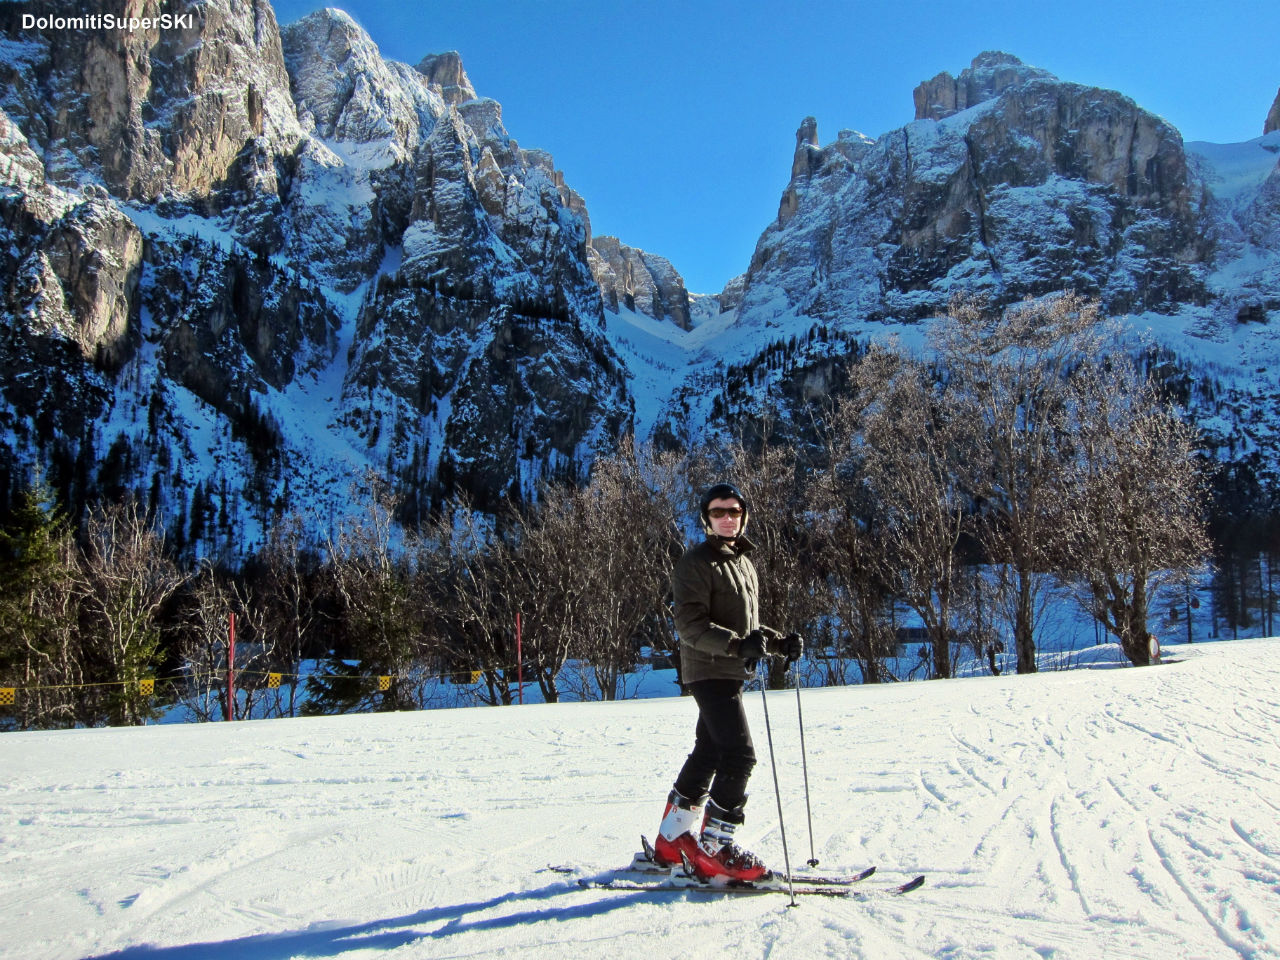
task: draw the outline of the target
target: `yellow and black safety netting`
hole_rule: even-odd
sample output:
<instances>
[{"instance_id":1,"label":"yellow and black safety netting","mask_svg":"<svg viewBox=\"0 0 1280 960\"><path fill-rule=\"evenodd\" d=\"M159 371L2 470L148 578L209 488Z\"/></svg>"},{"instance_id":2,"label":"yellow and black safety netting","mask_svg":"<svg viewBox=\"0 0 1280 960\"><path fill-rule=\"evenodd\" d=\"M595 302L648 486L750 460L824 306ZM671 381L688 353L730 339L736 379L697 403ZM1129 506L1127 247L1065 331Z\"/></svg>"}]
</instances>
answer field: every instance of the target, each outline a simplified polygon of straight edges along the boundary
<instances>
[{"instance_id":1,"label":"yellow and black safety netting","mask_svg":"<svg viewBox=\"0 0 1280 960\"><path fill-rule=\"evenodd\" d=\"M21 693L57 690L68 690L110 687L134 687L141 696L151 696L155 694L157 678L142 678L133 680L105 681L88 683L44 684L16 686L0 686L0 707L15 706ZM279 690L285 677L295 681L314 677L318 679L367 680L376 681L378 692L388 692L396 675L348 675L302 674L245 670L235 672L235 680L243 686L246 679L265 678L265 688ZM160 681L178 685L188 684L201 678L200 674L185 674ZM219 684L225 681L225 674L216 677ZM204 680L208 681L212 675L204 674Z\"/></svg>"}]
</instances>

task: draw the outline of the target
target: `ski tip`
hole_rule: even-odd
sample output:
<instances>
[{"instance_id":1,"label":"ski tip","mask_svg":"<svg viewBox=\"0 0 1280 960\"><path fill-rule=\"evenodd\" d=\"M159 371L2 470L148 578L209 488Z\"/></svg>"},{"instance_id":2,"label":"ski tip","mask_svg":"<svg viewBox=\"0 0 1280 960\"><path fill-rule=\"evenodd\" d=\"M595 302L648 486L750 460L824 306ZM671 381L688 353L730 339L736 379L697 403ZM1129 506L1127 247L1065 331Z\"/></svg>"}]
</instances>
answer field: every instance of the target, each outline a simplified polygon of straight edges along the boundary
<instances>
[{"instance_id":1,"label":"ski tip","mask_svg":"<svg viewBox=\"0 0 1280 960\"><path fill-rule=\"evenodd\" d=\"M794 874L789 878L798 883L827 883L837 885L849 885L859 883L867 879L877 873L874 865L855 873L849 874L828 875L810 874L802 872ZM779 873L775 875L784 880L788 879L785 873Z\"/></svg>"},{"instance_id":2,"label":"ski tip","mask_svg":"<svg viewBox=\"0 0 1280 960\"><path fill-rule=\"evenodd\" d=\"M904 894L920 888L925 884L925 876L918 876L898 886L894 891L897 894Z\"/></svg>"}]
</instances>

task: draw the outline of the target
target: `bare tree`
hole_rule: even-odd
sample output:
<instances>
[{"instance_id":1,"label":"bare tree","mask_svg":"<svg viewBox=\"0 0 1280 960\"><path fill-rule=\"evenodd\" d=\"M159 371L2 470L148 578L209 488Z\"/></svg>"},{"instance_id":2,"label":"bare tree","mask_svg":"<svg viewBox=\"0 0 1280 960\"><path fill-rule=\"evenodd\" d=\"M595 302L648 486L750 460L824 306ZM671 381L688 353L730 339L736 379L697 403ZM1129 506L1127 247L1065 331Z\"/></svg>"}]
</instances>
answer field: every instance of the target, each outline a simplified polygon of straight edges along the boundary
<instances>
[{"instance_id":1,"label":"bare tree","mask_svg":"<svg viewBox=\"0 0 1280 960\"><path fill-rule=\"evenodd\" d=\"M623 694L623 676L635 666L639 648L658 626L654 618L669 591L671 571L680 552L678 531L672 522L680 483L677 457L657 453L650 447L636 448L628 436L614 454L596 462L589 485L574 494L574 510L580 518L577 546L577 594L581 601L581 625L577 632L574 654L589 667L595 683L595 691L602 699L611 700Z\"/></svg>"},{"instance_id":2,"label":"bare tree","mask_svg":"<svg viewBox=\"0 0 1280 960\"><path fill-rule=\"evenodd\" d=\"M154 680L160 656L160 633L158 617L162 606L180 586L185 578L165 555L163 535L142 513L133 500L91 510L85 529L82 569L81 632L85 645L114 685L100 704L100 719L115 725L139 724L156 714L152 698L143 692L142 681Z\"/></svg>"},{"instance_id":3,"label":"bare tree","mask_svg":"<svg viewBox=\"0 0 1280 960\"><path fill-rule=\"evenodd\" d=\"M575 488L549 484L541 488L537 504L524 519L518 551L512 559L512 588L517 596L517 609L521 612L524 648L530 675L536 680L546 702L557 702L561 696L559 686L562 671L576 647L579 634L586 628L590 598L585 594L580 569L579 543L593 519L582 515L581 500Z\"/></svg>"},{"instance_id":4,"label":"bare tree","mask_svg":"<svg viewBox=\"0 0 1280 960\"><path fill-rule=\"evenodd\" d=\"M286 686L287 693L277 693L273 711L276 715L293 716L297 712L299 691L298 674L318 618L315 586L317 558L305 545L304 520L295 513L272 526L264 549L258 559L260 567L258 573L261 614L261 631L272 652L270 665L294 680Z\"/></svg>"},{"instance_id":5,"label":"bare tree","mask_svg":"<svg viewBox=\"0 0 1280 960\"><path fill-rule=\"evenodd\" d=\"M206 564L200 568L193 585L180 648L186 674L186 688L182 698L183 705L197 718L203 721L253 717L256 706L264 699L271 650L269 642L264 643L260 608L253 603L251 591L245 583ZM232 704L228 699L227 672L233 666L236 674L236 700ZM230 661L230 635L232 614L235 618L237 643L234 663Z\"/></svg>"},{"instance_id":6,"label":"bare tree","mask_svg":"<svg viewBox=\"0 0 1280 960\"><path fill-rule=\"evenodd\" d=\"M342 523L335 541L328 543L328 563L332 588L341 607L344 623L357 664L339 656L329 658L326 676L314 676L308 681L313 709L338 709L373 708L385 710L410 709L420 706L423 626L420 609L412 599L407 556L411 555L394 521L398 500L385 480L370 471L352 489L352 495L366 507L362 517ZM383 690L379 677L389 677L389 685Z\"/></svg>"},{"instance_id":7,"label":"bare tree","mask_svg":"<svg viewBox=\"0 0 1280 960\"><path fill-rule=\"evenodd\" d=\"M848 654L857 661L864 684L878 684L891 677L885 662L897 650L891 622L892 587L885 541L879 529L882 517L867 481L870 448L864 435L867 398L859 396L870 377L868 368L851 379L855 392L835 404L824 421L823 440L825 454L821 465L810 478L805 491L806 509L817 543L817 565L821 583L826 584L833 637L837 657Z\"/></svg>"},{"instance_id":8,"label":"bare tree","mask_svg":"<svg viewBox=\"0 0 1280 960\"><path fill-rule=\"evenodd\" d=\"M517 670L514 621L519 599L510 580L514 562L512 545L497 533L492 518L478 510L463 496L452 500L423 529L416 581L417 602L426 615L433 641L432 652L440 669L449 674L478 672L486 688L480 699L494 705L512 703Z\"/></svg>"},{"instance_id":9,"label":"bare tree","mask_svg":"<svg viewBox=\"0 0 1280 960\"><path fill-rule=\"evenodd\" d=\"M830 617L820 620L819 635L830 634L834 671L828 671L827 683L845 683L842 665L846 654L857 662L863 683L879 683L889 678L884 661L894 653L894 637L886 615L890 600L890 588L884 577L883 543L876 534L872 510L862 476L860 444L855 445L858 418L852 405L837 408L827 422L825 465L811 476L806 489L807 514L815 537L815 579L824 586Z\"/></svg>"},{"instance_id":10,"label":"bare tree","mask_svg":"<svg viewBox=\"0 0 1280 960\"><path fill-rule=\"evenodd\" d=\"M862 445L862 480L874 511L884 577L901 600L921 618L932 652L930 676L944 678L952 676L952 643L960 639L971 613L971 580L962 569L960 544L971 525L971 507L960 483L957 465L963 455L963 434L936 376L924 365L893 347L874 347L852 371L853 398L843 404L843 417L853 417L857 426L851 431Z\"/></svg>"},{"instance_id":11,"label":"bare tree","mask_svg":"<svg viewBox=\"0 0 1280 960\"><path fill-rule=\"evenodd\" d=\"M1184 584L1208 554L1209 544L1204 522L1205 478L1197 458L1196 432L1161 401L1154 385L1139 375L1121 344L1090 363L1073 382L1078 426L1076 454L1067 459L1060 518L1067 546L1060 565L1064 578L1083 586L1090 612L1114 635L1132 664L1148 665L1156 648L1149 642L1148 613L1159 589L1169 583Z\"/></svg>"},{"instance_id":12,"label":"bare tree","mask_svg":"<svg viewBox=\"0 0 1280 960\"><path fill-rule=\"evenodd\" d=\"M1098 355L1105 341L1098 305L1071 294L1022 303L999 312L976 300L956 300L931 331L931 340L948 377L956 422L970 433L962 443L967 455L957 464L964 469L964 480L982 513L981 537L988 556L1007 572L1018 673L1036 671L1035 615L1044 572L1052 567L1054 542L1060 539L1056 524L1065 443L1070 446L1072 408L1068 385L1073 372L1089 358Z\"/></svg>"}]
</instances>

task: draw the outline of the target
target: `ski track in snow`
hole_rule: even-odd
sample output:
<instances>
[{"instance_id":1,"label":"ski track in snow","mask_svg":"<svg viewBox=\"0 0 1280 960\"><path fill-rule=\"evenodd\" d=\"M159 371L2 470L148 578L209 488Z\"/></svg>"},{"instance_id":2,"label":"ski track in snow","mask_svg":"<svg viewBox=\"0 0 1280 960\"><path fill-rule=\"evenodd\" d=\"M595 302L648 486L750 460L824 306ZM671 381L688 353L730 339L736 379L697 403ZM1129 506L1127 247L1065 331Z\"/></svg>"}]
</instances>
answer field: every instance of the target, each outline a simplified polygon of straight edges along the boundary
<instances>
[{"instance_id":1,"label":"ski track in snow","mask_svg":"<svg viewBox=\"0 0 1280 960\"><path fill-rule=\"evenodd\" d=\"M690 745L695 712L689 700L670 699L9 735L0 738L0 902L5 905L0 957L284 960L294 957L643 957L1022 958L1280 958L1280 791L1277 787L1280 640L1174 646L1166 666L804 691L815 850L823 873L880 866L869 887L922 872L928 885L910 895L857 902L805 897L791 910L784 895L719 899L687 893L586 890L547 865L572 864L587 877L627 864L641 832L653 833L666 791ZM793 691L769 694L791 862L801 865L809 855ZM758 690L745 697L760 754L743 841L780 867L781 840Z\"/></svg>"}]
</instances>

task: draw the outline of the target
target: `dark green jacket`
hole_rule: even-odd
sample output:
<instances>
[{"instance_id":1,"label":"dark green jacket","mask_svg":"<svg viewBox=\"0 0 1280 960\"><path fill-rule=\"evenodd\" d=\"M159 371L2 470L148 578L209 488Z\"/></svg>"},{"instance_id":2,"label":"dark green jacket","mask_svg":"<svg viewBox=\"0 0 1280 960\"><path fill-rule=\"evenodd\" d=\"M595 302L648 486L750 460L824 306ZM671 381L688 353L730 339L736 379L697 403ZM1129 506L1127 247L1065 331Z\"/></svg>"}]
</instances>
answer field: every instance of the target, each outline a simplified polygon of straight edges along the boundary
<instances>
[{"instance_id":1,"label":"dark green jacket","mask_svg":"<svg viewBox=\"0 0 1280 960\"><path fill-rule=\"evenodd\" d=\"M752 676L737 653L741 639L753 629L760 628L772 639L777 633L759 623L759 594L757 573L748 555L756 548L746 537L740 537L732 544L719 538L711 538L685 552L674 568L672 582L676 631L680 637L681 681L685 684L707 679L747 680Z\"/></svg>"}]
</instances>

